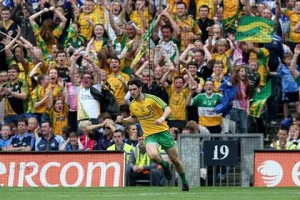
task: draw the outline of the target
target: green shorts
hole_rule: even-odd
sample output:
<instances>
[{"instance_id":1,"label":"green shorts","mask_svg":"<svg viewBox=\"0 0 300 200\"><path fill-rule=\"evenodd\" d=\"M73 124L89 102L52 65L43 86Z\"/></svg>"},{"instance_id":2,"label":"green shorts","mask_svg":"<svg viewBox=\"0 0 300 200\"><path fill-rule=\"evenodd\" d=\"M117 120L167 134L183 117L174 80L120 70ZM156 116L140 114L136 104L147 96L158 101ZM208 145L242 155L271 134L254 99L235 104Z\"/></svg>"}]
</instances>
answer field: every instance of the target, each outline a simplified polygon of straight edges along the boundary
<instances>
[{"instance_id":1,"label":"green shorts","mask_svg":"<svg viewBox=\"0 0 300 200\"><path fill-rule=\"evenodd\" d=\"M150 143L153 143L161 146L163 150L166 150L170 148L175 147L175 142L170 132L168 131L163 131L158 133L150 135L146 137L144 142L145 144L146 145Z\"/></svg>"}]
</instances>

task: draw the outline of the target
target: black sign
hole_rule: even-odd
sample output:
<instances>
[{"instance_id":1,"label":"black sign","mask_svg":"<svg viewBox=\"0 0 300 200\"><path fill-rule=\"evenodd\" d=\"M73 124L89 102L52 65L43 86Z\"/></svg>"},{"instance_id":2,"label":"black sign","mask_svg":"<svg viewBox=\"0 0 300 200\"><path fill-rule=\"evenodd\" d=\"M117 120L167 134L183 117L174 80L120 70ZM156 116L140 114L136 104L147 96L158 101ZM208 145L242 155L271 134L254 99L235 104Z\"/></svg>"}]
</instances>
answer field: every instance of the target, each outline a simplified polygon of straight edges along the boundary
<instances>
[{"instance_id":1,"label":"black sign","mask_svg":"<svg viewBox=\"0 0 300 200\"><path fill-rule=\"evenodd\" d=\"M237 164L238 156L238 145L237 141L205 141L204 144L204 165L208 166L219 165L219 166L230 165L232 166Z\"/></svg>"}]
</instances>

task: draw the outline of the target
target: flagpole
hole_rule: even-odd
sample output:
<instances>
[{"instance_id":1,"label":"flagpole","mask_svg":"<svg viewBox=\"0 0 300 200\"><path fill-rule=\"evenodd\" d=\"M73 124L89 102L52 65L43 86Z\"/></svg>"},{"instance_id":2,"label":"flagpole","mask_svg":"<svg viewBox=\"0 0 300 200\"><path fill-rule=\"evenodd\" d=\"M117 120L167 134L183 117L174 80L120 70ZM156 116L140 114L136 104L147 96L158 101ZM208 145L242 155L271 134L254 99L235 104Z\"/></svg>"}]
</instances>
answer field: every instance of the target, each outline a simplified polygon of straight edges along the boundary
<instances>
[{"instance_id":1,"label":"flagpole","mask_svg":"<svg viewBox=\"0 0 300 200\"><path fill-rule=\"evenodd\" d=\"M11 39L16 39L11 36L1 31L0 32L0 33L5 35ZM0 53L5 50L5 46L4 48L0 50ZM4 45L6 45L10 42L6 42L8 43Z\"/></svg>"}]
</instances>

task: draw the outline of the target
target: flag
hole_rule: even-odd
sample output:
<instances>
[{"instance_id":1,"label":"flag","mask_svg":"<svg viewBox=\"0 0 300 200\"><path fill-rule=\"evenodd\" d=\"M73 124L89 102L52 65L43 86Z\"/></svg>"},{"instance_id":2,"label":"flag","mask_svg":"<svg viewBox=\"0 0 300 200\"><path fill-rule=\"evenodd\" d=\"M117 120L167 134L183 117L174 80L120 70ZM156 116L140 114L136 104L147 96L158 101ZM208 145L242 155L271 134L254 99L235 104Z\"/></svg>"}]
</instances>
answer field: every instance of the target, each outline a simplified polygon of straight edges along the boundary
<instances>
[{"instance_id":1,"label":"flag","mask_svg":"<svg viewBox=\"0 0 300 200\"><path fill-rule=\"evenodd\" d=\"M143 39L145 41L149 40L152 34L154 26L156 19L155 21L156 17L154 17L150 25L149 29L146 33Z\"/></svg>"},{"instance_id":2,"label":"flag","mask_svg":"<svg viewBox=\"0 0 300 200\"><path fill-rule=\"evenodd\" d=\"M271 20L261 17L243 16L240 20L239 25L237 29L236 37L235 37L237 41L247 41L261 43L268 43L272 41L273 35L273 26L275 22Z\"/></svg>"},{"instance_id":3,"label":"flag","mask_svg":"<svg viewBox=\"0 0 300 200\"><path fill-rule=\"evenodd\" d=\"M72 23L71 21L67 30L68 33L67 38L73 38L75 35L75 31L72 25Z\"/></svg>"},{"instance_id":4,"label":"flag","mask_svg":"<svg viewBox=\"0 0 300 200\"><path fill-rule=\"evenodd\" d=\"M235 14L231 17L224 19L223 20L223 29L227 31L236 31L236 21L239 19L242 9L238 9L240 10L237 10Z\"/></svg>"},{"instance_id":5,"label":"flag","mask_svg":"<svg viewBox=\"0 0 300 200\"><path fill-rule=\"evenodd\" d=\"M250 112L250 116L251 116L259 118L262 112L264 106L267 100L270 96L271 95L272 87L271 81L269 81L265 87L263 87L259 93L256 93L252 101L251 100Z\"/></svg>"},{"instance_id":6,"label":"flag","mask_svg":"<svg viewBox=\"0 0 300 200\"><path fill-rule=\"evenodd\" d=\"M139 62L146 52L146 48L145 45L142 45L139 50L139 51L133 60L131 64L131 66L134 66Z\"/></svg>"}]
</instances>

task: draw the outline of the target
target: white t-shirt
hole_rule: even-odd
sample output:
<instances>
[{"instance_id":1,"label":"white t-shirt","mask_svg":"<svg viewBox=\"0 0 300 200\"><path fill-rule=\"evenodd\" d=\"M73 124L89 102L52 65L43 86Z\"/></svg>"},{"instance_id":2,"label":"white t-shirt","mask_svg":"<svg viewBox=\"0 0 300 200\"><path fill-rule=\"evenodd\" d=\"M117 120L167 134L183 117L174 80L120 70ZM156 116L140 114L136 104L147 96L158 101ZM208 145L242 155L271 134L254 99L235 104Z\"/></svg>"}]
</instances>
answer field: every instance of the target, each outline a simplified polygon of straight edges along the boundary
<instances>
[{"instance_id":1,"label":"white t-shirt","mask_svg":"<svg viewBox=\"0 0 300 200\"><path fill-rule=\"evenodd\" d=\"M95 100L90 91L90 88L84 88L82 87L79 92L77 102L77 120L87 119L94 118L98 118L98 117L100 113L100 102L96 100ZM101 92L101 84L97 84L95 85L92 86Z\"/></svg>"}]
</instances>

